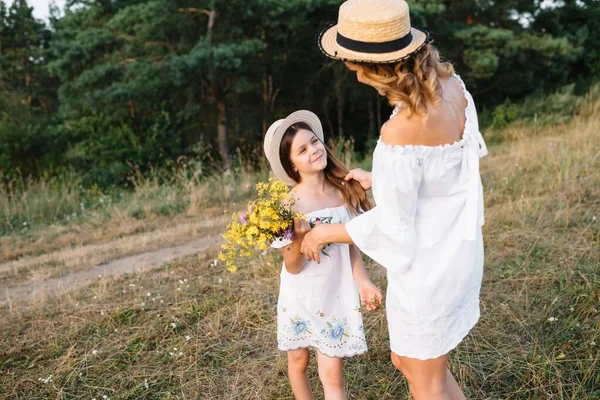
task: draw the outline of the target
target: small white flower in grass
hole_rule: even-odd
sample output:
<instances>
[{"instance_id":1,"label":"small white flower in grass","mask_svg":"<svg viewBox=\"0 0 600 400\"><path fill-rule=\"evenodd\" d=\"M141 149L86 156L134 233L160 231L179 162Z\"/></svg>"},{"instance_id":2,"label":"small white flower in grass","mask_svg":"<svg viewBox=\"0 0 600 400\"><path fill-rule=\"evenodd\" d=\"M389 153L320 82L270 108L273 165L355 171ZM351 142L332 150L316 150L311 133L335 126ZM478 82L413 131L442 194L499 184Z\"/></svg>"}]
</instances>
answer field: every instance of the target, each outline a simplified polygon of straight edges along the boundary
<instances>
[{"instance_id":1,"label":"small white flower in grass","mask_svg":"<svg viewBox=\"0 0 600 400\"><path fill-rule=\"evenodd\" d=\"M182 284L185 282L182 280L177 281L180 283L178 284Z\"/></svg>"},{"instance_id":2,"label":"small white flower in grass","mask_svg":"<svg viewBox=\"0 0 600 400\"><path fill-rule=\"evenodd\" d=\"M185 336L185 340L189 342L191 340L191 336L187 335Z\"/></svg>"},{"instance_id":3,"label":"small white flower in grass","mask_svg":"<svg viewBox=\"0 0 600 400\"><path fill-rule=\"evenodd\" d=\"M595 341L591 341L590 344L592 346L596 346L596 342Z\"/></svg>"},{"instance_id":4,"label":"small white flower in grass","mask_svg":"<svg viewBox=\"0 0 600 400\"><path fill-rule=\"evenodd\" d=\"M558 319L554 317L549 317L547 321L551 322L555 322L559 320Z\"/></svg>"},{"instance_id":5,"label":"small white flower in grass","mask_svg":"<svg viewBox=\"0 0 600 400\"><path fill-rule=\"evenodd\" d=\"M164 303L164 299L163 301L161 298L160 303Z\"/></svg>"},{"instance_id":6,"label":"small white flower in grass","mask_svg":"<svg viewBox=\"0 0 600 400\"><path fill-rule=\"evenodd\" d=\"M52 375L47 376L49 377L43 378L38 378L38 381L42 382L43 384L47 384L53 382L52 377Z\"/></svg>"},{"instance_id":7,"label":"small white flower in grass","mask_svg":"<svg viewBox=\"0 0 600 400\"><path fill-rule=\"evenodd\" d=\"M557 359L560 359L558 360L562 359L566 357L564 353L560 353L557 357Z\"/></svg>"},{"instance_id":8,"label":"small white flower in grass","mask_svg":"<svg viewBox=\"0 0 600 400\"><path fill-rule=\"evenodd\" d=\"M98 353L98 352L95 348L93 351L92 349L92 354L95 355L99 354Z\"/></svg>"},{"instance_id":9,"label":"small white flower in grass","mask_svg":"<svg viewBox=\"0 0 600 400\"><path fill-rule=\"evenodd\" d=\"M177 328L177 324L173 322L172 324L171 322L171 326L173 329Z\"/></svg>"},{"instance_id":10,"label":"small white flower in grass","mask_svg":"<svg viewBox=\"0 0 600 400\"><path fill-rule=\"evenodd\" d=\"M145 303L143 301L140 305L141 307L145 307Z\"/></svg>"},{"instance_id":11,"label":"small white flower in grass","mask_svg":"<svg viewBox=\"0 0 600 400\"><path fill-rule=\"evenodd\" d=\"M219 285L220 284L223 282L222 278L219 278L218 281Z\"/></svg>"},{"instance_id":12,"label":"small white flower in grass","mask_svg":"<svg viewBox=\"0 0 600 400\"><path fill-rule=\"evenodd\" d=\"M186 283L189 281L186 279L184 279L183 282Z\"/></svg>"},{"instance_id":13,"label":"small white flower in grass","mask_svg":"<svg viewBox=\"0 0 600 400\"><path fill-rule=\"evenodd\" d=\"M574 311L574 307L570 307L570 311L573 312Z\"/></svg>"},{"instance_id":14,"label":"small white flower in grass","mask_svg":"<svg viewBox=\"0 0 600 400\"><path fill-rule=\"evenodd\" d=\"M102 274L100 274L99 273L98 278L102 278Z\"/></svg>"},{"instance_id":15,"label":"small white flower in grass","mask_svg":"<svg viewBox=\"0 0 600 400\"><path fill-rule=\"evenodd\" d=\"M23 226L27 226L29 224L26 222L27 221L23 222Z\"/></svg>"},{"instance_id":16,"label":"small white flower in grass","mask_svg":"<svg viewBox=\"0 0 600 400\"><path fill-rule=\"evenodd\" d=\"M598 220L597 219L597 216L593 216L592 219L594 221Z\"/></svg>"},{"instance_id":17,"label":"small white flower in grass","mask_svg":"<svg viewBox=\"0 0 600 400\"><path fill-rule=\"evenodd\" d=\"M174 347L173 350L176 351L179 349L176 347Z\"/></svg>"},{"instance_id":18,"label":"small white flower in grass","mask_svg":"<svg viewBox=\"0 0 600 400\"><path fill-rule=\"evenodd\" d=\"M147 390L149 388L149 384L147 379L145 379L144 382L144 386Z\"/></svg>"},{"instance_id":19,"label":"small white flower in grass","mask_svg":"<svg viewBox=\"0 0 600 400\"><path fill-rule=\"evenodd\" d=\"M212 266L217 266L219 262L217 259L215 259L212 264Z\"/></svg>"},{"instance_id":20,"label":"small white flower in grass","mask_svg":"<svg viewBox=\"0 0 600 400\"><path fill-rule=\"evenodd\" d=\"M183 352L179 352L180 357L182 354L183 356Z\"/></svg>"},{"instance_id":21,"label":"small white flower in grass","mask_svg":"<svg viewBox=\"0 0 600 400\"><path fill-rule=\"evenodd\" d=\"M104 311L101 311L100 313L102 316L105 315Z\"/></svg>"},{"instance_id":22,"label":"small white flower in grass","mask_svg":"<svg viewBox=\"0 0 600 400\"><path fill-rule=\"evenodd\" d=\"M147 292L146 296L149 297L151 296L151 293L149 292Z\"/></svg>"},{"instance_id":23,"label":"small white flower in grass","mask_svg":"<svg viewBox=\"0 0 600 400\"><path fill-rule=\"evenodd\" d=\"M179 287L178 286L177 291L181 291L181 288Z\"/></svg>"}]
</instances>

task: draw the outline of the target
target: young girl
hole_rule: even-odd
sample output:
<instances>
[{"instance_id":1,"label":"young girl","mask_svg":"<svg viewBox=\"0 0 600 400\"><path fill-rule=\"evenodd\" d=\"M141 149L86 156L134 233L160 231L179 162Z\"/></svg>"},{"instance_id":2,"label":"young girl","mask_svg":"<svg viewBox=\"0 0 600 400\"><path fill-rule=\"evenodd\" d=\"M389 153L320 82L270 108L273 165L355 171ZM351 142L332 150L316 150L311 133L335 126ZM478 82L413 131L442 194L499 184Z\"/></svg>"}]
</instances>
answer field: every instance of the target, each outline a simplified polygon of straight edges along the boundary
<instances>
[{"instance_id":1,"label":"young girl","mask_svg":"<svg viewBox=\"0 0 600 400\"><path fill-rule=\"evenodd\" d=\"M323 143L323 132L321 123L316 115L309 111L301 110L273 123L266 133L264 147L267 158L276 177L293 188L291 193L296 200L295 210L306 215L307 220L295 220L293 240L281 238L271 245L282 250L284 261L281 276L278 306L278 349L288 352L288 374L293 393L297 399L312 399L311 387L306 374L309 361L309 347L316 349L319 376L323 386L326 399L345 399L342 375L343 358L365 353L367 349L360 309L361 302L370 310L375 309L382 300L381 292L369 280L359 253L355 246L332 244L324 249L321 265L307 261L300 252L301 242L313 224L345 223L361 211L371 209L365 192L356 182L342 184L348 172Z\"/></svg>"}]
</instances>

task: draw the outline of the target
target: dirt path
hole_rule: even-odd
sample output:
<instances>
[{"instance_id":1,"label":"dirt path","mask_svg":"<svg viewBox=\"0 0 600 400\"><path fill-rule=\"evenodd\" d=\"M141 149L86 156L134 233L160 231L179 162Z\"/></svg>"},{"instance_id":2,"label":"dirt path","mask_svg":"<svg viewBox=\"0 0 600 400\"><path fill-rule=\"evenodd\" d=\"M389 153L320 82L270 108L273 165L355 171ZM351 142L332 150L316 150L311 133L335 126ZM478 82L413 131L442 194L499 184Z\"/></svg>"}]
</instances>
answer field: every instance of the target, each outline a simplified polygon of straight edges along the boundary
<instances>
[{"instance_id":1,"label":"dirt path","mask_svg":"<svg viewBox=\"0 0 600 400\"><path fill-rule=\"evenodd\" d=\"M217 249L222 240L221 235L212 233L189 241L184 244L147 251L137 254L115 259L108 262L94 264L90 267L73 272L68 272L59 277L48 279L32 279L14 287L0 289L0 305L11 305L15 303L50 296L64 294L75 289L86 286L99 279L113 279L125 274L140 273L146 272L159 267L179 258L201 253L213 249ZM9 265L0 265L6 269Z\"/></svg>"}]
</instances>

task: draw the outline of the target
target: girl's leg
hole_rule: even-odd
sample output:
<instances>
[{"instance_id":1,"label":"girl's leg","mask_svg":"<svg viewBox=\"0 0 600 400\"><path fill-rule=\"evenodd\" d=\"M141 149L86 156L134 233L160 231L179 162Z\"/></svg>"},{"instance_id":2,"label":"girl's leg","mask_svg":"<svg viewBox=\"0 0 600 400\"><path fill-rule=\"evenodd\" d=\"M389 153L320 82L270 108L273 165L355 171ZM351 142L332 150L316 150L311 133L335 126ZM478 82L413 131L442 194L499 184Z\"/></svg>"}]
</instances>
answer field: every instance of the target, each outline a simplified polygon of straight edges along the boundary
<instances>
[{"instance_id":1,"label":"girl's leg","mask_svg":"<svg viewBox=\"0 0 600 400\"><path fill-rule=\"evenodd\" d=\"M435 359L422 360L400 356L392 352L392 361L395 367L401 371L408 381L411 393L415 400L460 400L465 399L464 395L451 374L447 369L447 365L448 355L441 356Z\"/></svg>"},{"instance_id":2,"label":"girl's leg","mask_svg":"<svg viewBox=\"0 0 600 400\"><path fill-rule=\"evenodd\" d=\"M324 389L324 394L325 400L346 400L343 378L343 360L339 358L332 358L325 355L317 350L318 371L320 379Z\"/></svg>"},{"instance_id":3,"label":"girl's leg","mask_svg":"<svg viewBox=\"0 0 600 400\"><path fill-rule=\"evenodd\" d=\"M310 384L308 379L307 372L310 357L308 349L288 350L288 375L291 387L294 395L297 400L312 400L313 398Z\"/></svg>"}]
</instances>

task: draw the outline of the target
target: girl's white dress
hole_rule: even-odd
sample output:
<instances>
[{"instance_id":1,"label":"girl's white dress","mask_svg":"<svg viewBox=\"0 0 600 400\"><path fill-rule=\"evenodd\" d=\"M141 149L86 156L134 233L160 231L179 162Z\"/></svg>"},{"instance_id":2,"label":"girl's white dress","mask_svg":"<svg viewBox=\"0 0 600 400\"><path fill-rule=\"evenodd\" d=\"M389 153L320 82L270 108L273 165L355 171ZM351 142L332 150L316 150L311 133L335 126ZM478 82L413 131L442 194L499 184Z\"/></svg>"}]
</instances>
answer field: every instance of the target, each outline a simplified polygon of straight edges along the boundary
<instances>
[{"instance_id":1,"label":"girl's white dress","mask_svg":"<svg viewBox=\"0 0 600 400\"><path fill-rule=\"evenodd\" d=\"M453 144L433 147L423 146L391 146L379 141L374 152L372 172L372 191L377 206L347 223L346 228L356 246L371 258L387 269L388 283L386 304L391 350L399 355L419 359L436 358L447 353L459 344L480 317L479 297L482 278L484 254L482 237L483 213L483 192L479 169L479 159L487 154L487 149L479 129L474 101L461 80L456 74L467 100L465 129L461 140Z\"/></svg>"},{"instance_id":2,"label":"girl's white dress","mask_svg":"<svg viewBox=\"0 0 600 400\"><path fill-rule=\"evenodd\" d=\"M349 248L346 244L330 244L324 250L328 255L322 254L320 265L313 261L307 262L299 273L295 275L288 273L284 265L281 272L277 316L277 343L280 350L285 351L311 347L330 357L343 358L365 353L367 349L364 333L357 283L353 279ZM324 209L305 214L311 223L318 218L326 223L347 223L352 217L346 205L338 207ZM289 245L291 241L280 238L271 245L276 249Z\"/></svg>"}]
</instances>

